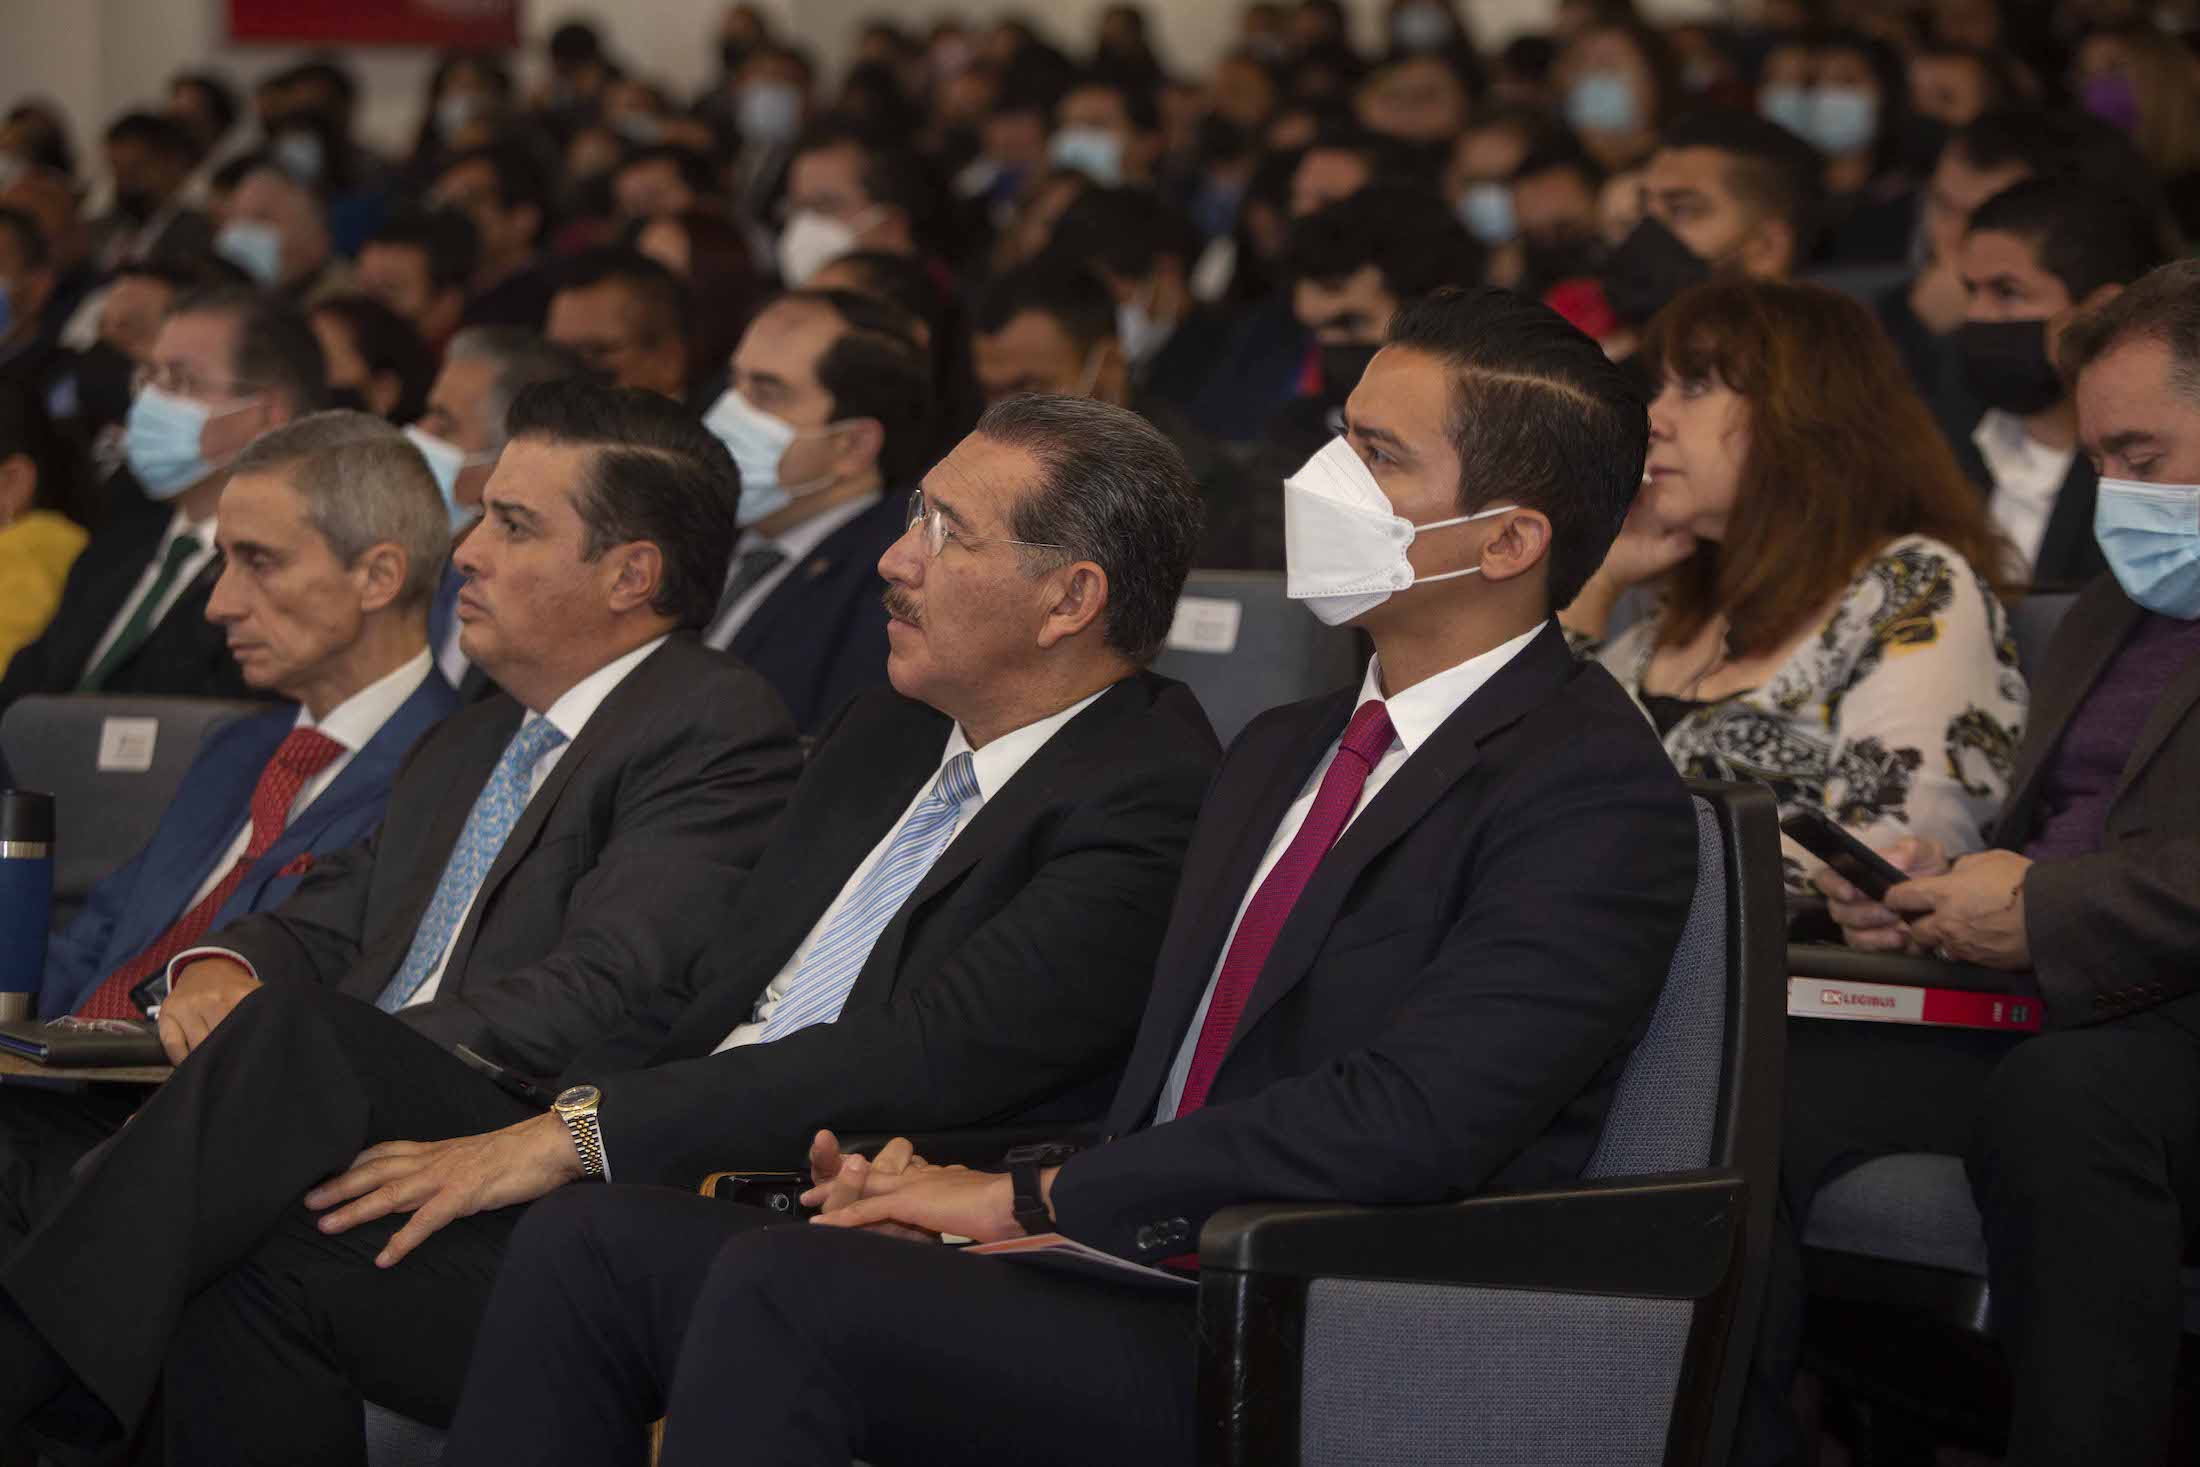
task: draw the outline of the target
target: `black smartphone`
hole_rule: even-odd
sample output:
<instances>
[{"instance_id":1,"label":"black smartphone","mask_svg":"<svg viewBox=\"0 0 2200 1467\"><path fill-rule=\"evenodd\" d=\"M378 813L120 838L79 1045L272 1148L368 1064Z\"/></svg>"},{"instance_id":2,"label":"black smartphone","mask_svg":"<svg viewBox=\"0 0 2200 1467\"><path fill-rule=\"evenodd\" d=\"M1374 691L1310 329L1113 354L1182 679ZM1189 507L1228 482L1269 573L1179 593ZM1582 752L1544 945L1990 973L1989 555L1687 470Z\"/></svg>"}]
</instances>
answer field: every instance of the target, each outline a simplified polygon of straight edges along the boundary
<instances>
[{"instance_id":1,"label":"black smartphone","mask_svg":"<svg viewBox=\"0 0 2200 1467\"><path fill-rule=\"evenodd\" d=\"M1819 812L1806 810L1781 819L1780 830L1873 900L1882 900L1889 889L1910 879L1908 875Z\"/></svg>"}]
</instances>

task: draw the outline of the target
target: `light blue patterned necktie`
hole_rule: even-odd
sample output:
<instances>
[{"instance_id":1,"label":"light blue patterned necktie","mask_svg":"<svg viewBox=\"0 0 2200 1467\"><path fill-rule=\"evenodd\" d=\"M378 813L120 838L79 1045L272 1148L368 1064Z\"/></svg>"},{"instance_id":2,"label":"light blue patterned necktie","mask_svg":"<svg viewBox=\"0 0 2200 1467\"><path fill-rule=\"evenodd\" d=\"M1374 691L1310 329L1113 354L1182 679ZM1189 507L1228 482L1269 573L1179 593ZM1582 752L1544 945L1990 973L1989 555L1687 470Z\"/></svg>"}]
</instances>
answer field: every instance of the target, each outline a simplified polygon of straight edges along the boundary
<instances>
[{"instance_id":1,"label":"light blue patterned necktie","mask_svg":"<svg viewBox=\"0 0 2200 1467\"><path fill-rule=\"evenodd\" d=\"M964 752L944 764L930 795L911 811L874 867L835 913L795 972L786 992L765 1023L762 1039L766 1043L813 1024L836 1019L876 940L954 837L964 806L979 796L970 753Z\"/></svg>"},{"instance_id":2,"label":"light blue patterned necktie","mask_svg":"<svg viewBox=\"0 0 2200 1467\"><path fill-rule=\"evenodd\" d=\"M566 735L546 718L535 717L516 731L477 798L450 856L403 964L377 1000L378 1007L392 1014L403 1008L435 969L475 895L529 801L533 768L544 755L564 742Z\"/></svg>"}]
</instances>

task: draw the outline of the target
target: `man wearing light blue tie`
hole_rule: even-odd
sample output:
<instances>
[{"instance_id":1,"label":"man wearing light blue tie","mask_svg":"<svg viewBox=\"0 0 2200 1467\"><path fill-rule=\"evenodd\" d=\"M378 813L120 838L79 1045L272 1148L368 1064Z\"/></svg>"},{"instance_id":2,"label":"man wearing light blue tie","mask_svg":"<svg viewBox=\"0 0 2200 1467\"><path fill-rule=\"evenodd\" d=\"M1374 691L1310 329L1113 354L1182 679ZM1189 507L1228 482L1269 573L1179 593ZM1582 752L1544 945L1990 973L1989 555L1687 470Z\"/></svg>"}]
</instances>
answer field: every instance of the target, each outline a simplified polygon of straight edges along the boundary
<instances>
[{"instance_id":1,"label":"man wearing light blue tie","mask_svg":"<svg viewBox=\"0 0 2200 1467\"><path fill-rule=\"evenodd\" d=\"M242 1463L357 1460L362 1397L429 1421L447 1420L517 1206L584 1174L693 1186L704 1170L732 1163L800 1166L819 1123L851 1128L1086 1120L1100 1113L1143 1007L1181 856L1219 750L1190 692L1143 669L1163 645L1198 536L1198 502L1177 452L1133 414L1080 399L1033 398L999 406L923 483L902 538L882 558L892 686L858 696L828 726L755 873L697 911L714 937L609 1039L551 1067L507 1031L491 1058L541 1084L530 1103L378 1014L484 1045L415 1016L452 1004L432 955L463 889L471 835L456 836L416 925L353 1004L276 982L246 1000L146 1110L66 1212L77 1234L48 1231L0 1279L0 1428L76 1380L120 1425L132 1424L166 1364L168 1458ZM86 1267L111 1212L136 1206L135 1227L179 1238L154 1264L127 1262L123 1287L73 1311L22 1269L29 1257L56 1276ZM509 804L492 776L448 824L494 828ZM265 970L287 949L256 934L234 946ZM625 920L600 906L584 882L572 899L607 925ZM494 510L524 433L502 459L488 497ZM192 1084L202 1064L249 1083ZM157 1175L154 1187L119 1178L124 1162Z\"/></svg>"},{"instance_id":2,"label":"man wearing light blue tie","mask_svg":"<svg viewBox=\"0 0 2200 1467\"><path fill-rule=\"evenodd\" d=\"M456 1047L522 1074L550 1075L620 1026L660 983L685 974L717 934L717 915L747 879L801 765L793 725L769 685L695 635L713 609L735 531L738 476L723 446L673 403L570 379L527 388L511 407L509 443L485 491L486 518L457 552L464 648L502 692L451 717L413 751L396 777L381 827L360 844L325 855L279 907L229 924L171 959L160 1035L179 1067L0 1268L0 1354L28 1350L30 1376L0 1364L0 1440L18 1415L76 1381L99 1403L83 1418L133 1430L159 1375L166 1339L187 1300L370 1139L472 1132L533 1110L455 1058Z\"/></svg>"}]
</instances>

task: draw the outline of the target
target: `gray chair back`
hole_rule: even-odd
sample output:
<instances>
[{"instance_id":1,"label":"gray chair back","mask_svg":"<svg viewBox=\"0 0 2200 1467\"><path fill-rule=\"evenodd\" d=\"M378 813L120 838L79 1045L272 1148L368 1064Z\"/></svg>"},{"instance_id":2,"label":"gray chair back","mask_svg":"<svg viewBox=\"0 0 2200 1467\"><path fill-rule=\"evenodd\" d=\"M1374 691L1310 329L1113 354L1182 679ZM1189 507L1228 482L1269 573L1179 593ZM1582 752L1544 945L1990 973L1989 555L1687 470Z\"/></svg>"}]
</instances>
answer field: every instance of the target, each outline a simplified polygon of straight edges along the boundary
<instances>
[{"instance_id":1,"label":"gray chair back","mask_svg":"<svg viewBox=\"0 0 2200 1467\"><path fill-rule=\"evenodd\" d=\"M2008 614L2010 632L2016 647L2020 667L2028 677L2037 678L2046 651L2065 616L2077 599L2077 592L2030 592L2018 601Z\"/></svg>"},{"instance_id":2,"label":"gray chair back","mask_svg":"<svg viewBox=\"0 0 2200 1467\"><path fill-rule=\"evenodd\" d=\"M270 710L271 704L230 700L94 695L29 695L11 705L0 722L0 740L17 787L51 793L56 804L55 899L57 907L79 904L97 881L137 853L147 843L204 743L230 722Z\"/></svg>"},{"instance_id":3,"label":"gray chair back","mask_svg":"<svg viewBox=\"0 0 2200 1467\"><path fill-rule=\"evenodd\" d=\"M367 1467L440 1467L447 1435L442 1431L367 1401L363 1407Z\"/></svg>"},{"instance_id":4,"label":"gray chair back","mask_svg":"<svg viewBox=\"0 0 2200 1467\"><path fill-rule=\"evenodd\" d=\"M1154 672L1186 683L1198 698L1225 746L1258 714L1270 708L1321 694L1353 682L1362 674L1358 637L1346 629L1329 627L1286 597L1283 574L1274 572L1194 570L1186 581L1168 643L1153 665Z\"/></svg>"},{"instance_id":5,"label":"gray chair back","mask_svg":"<svg viewBox=\"0 0 2200 1467\"><path fill-rule=\"evenodd\" d=\"M1780 970L1783 913L1772 799L1761 787L1695 785L1699 872L1690 912L1648 1027L1625 1063L1601 1138L1584 1172L1590 1180L1740 1173L1753 1190L1733 1284L1712 1301L1342 1279L1320 1279L1308 1286L1301 1380L1302 1462L1332 1467L1405 1461L1654 1464L1722 1458L1740 1404L1747 1346L1723 1347L1742 1321L1753 1321L1769 1244L1783 1039Z\"/></svg>"}]
</instances>

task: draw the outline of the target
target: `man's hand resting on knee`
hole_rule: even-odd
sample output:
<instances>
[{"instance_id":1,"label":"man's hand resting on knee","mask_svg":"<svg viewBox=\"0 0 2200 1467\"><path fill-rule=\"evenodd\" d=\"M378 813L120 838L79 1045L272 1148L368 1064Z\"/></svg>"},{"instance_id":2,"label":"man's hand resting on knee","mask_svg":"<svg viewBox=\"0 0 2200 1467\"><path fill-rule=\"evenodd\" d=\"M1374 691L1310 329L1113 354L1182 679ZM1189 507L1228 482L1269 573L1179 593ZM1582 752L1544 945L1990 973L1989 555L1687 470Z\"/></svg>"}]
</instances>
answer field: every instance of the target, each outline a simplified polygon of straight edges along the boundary
<instances>
[{"instance_id":1,"label":"man's hand resting on knee","mask_svg":"<svg viewBox=\"0 0 2200 1467\"><path fill-rule=\"evenodd\" d=\"M157 1029L170 1062L180 1064L188 1054L200 1046L242 998L262 986L247 968L230 958L208 957L191 963L176 974L170 993L162 1004Z\"/></svg>"},{"instance_id":2,"label":"man's hand resting on knee","mask_svg":"<svg viewBox=\"0 0 2200 1467\"><path fill-rule=\"evenodd\" d=\"M436 1231L462 1216L530 1202L583 1175L580 1159L566 1125L554 1114L544 1114L494 1132L433 1142L392 1141L361 1151L347 1171L305 1194L307 1208L327 1214L318 1220L322 1232L338 1233L399 1211L413 1214L376 1257L377 1267L390 1268Z\"/></svg>"}]
</instances>

